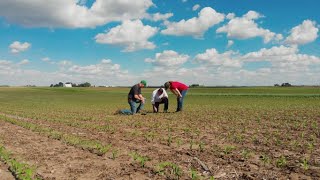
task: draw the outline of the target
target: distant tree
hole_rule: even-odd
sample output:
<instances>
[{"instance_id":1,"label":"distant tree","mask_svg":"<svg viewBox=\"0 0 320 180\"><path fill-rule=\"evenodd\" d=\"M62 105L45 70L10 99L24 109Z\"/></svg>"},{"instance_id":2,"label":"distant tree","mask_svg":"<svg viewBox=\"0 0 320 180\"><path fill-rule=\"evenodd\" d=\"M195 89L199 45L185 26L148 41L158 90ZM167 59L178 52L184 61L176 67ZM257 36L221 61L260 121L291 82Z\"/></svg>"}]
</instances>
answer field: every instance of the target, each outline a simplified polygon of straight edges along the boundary
<instances>
[{"instance_id":1,"label":"distant tree","mask_svg":"<svg viewBox=\"0 0 320 180\"><path fill-rule=\"evenodd\" d=\"M79 84L78 87L91 87L91 84L88 82L84 82L86 83Z\"/></svg>"},{"instance_id":2,"label":"distant tree","mask_svg":"<svg viewBox=\"0 0 320 180\"><path fill-rule=\"evenodd\" d=\"M188 87L199 87L201 85L197 84L192 84Z\"/></svg>"},{"instance_id":3,"label":"distant tree","mask_svg":"<svg viewBox=\"0 0 320 180\"><path fill-rule=\"evenodd\" d=\"M53 87L55 85L51 84L50 87Z\"/></svg>"},{"instance_id":4,"label":"distant tree","mask_svg":"<svg viewBox=\"0 0 320 180\"><path fill-rule=\"evenodd\" d=\"M282 85L280 86L284 87L288 87L293 86L289 83L282 83Z\"/></svg>"},{"instance_id":5,"label":"distant tree","mask_svg":"<svg viewBox=\"0 0 320 180\"><path fill-rule=\"evenodd\" d=\"M279 87L281 85L277 84L274 84L274 86Z\"/></svg>"}]
</instances>

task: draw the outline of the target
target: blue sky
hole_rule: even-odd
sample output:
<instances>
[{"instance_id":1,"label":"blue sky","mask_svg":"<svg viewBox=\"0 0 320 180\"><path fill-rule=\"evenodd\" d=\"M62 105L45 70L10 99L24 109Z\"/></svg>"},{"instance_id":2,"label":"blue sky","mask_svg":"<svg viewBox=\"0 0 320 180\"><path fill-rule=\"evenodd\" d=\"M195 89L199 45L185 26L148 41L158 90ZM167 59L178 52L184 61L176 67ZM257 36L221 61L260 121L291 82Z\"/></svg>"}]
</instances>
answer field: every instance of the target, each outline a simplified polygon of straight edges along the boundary
<instances>
[{"instance_id":1,"label":"blue sky","mask_svg":"<svg viewBox=\"0 0 320 180\"><path fill-rule=\"evenodd\" d=\"M82 83L87 81L95 85L120 85L125 86L134 84L142 79L146 79L149 85L160 85L169 80L177 80L187 84L252 86L280 84L284 82L299 85L320 85L320 42L319 38L320 16L316 8L320 6L320 2L316 0L253 0L249 1L225 0L139 0L132 1L124 0L34 0L30 1L22 0L1 0L0 5L0 85L30 85L46 86L60 82L67 82Z\"/></svg>"}]
</instances>

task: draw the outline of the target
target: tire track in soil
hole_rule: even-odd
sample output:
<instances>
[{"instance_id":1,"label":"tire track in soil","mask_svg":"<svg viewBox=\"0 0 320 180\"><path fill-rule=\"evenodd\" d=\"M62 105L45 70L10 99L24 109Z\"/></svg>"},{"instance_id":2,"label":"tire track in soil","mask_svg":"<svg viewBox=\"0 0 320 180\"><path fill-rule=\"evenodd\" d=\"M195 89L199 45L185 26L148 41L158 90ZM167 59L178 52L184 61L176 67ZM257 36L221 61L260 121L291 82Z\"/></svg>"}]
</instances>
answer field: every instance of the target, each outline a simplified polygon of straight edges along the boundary
<instances>
[{"instance_id":1,"label":"tire track in soil","mask_svg":"<svg viewBox=\"0 0 320 180\"><path fill-rule=\"evenodd\" d=\"M105 157L100 157L93 154L62 143L62 142L45 137L26 129L0 120L0 135L2 138L3 143L6 148L13 153L13 157L20 161L37 167L36 173L44 179L62 179L60 180L69 179L149 179L146 175L138 172L135 172L128 168L129 160L127 157L118 157L122 162L112 160Z\"/></svg>"}]
</instances>

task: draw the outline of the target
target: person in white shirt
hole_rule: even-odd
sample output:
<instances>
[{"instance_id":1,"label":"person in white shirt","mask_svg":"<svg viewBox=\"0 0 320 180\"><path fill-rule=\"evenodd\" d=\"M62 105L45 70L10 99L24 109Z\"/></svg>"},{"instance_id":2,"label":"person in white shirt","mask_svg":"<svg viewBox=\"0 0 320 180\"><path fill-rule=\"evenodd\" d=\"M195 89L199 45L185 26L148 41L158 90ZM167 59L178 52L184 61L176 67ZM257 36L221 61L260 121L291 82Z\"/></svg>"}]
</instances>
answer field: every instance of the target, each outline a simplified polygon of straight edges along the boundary
<instances>
[{"instance_id":1,"label":"person in white shirt","mask_svg":"<svg viewBox=\"0 0 320 180\"><path fill-rule=\"evenodd\" d=\"M153 112L155 113L159 112L159 106L160 104L164 104L164 112L167 112L168 110L169 101L168 99L168 95L165 89L161 87L153 91L151 99L151 101L153 108Z\"/></svg>"}]
</instances>

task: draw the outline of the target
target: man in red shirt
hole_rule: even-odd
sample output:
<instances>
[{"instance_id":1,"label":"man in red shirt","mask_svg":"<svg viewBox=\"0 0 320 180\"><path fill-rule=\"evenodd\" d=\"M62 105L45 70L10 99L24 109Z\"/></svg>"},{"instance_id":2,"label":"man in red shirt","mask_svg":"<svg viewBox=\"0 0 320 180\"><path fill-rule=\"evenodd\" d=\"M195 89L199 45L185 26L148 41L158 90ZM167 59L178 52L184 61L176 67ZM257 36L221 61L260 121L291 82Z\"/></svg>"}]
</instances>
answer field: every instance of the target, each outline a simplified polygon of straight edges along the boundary
<instances>
[{"instance_id":1,"label":"man in red shirt","mask_svg":"<svg viewBox=\"0 0 320 180\"><path fill-rule=\"evenodd\" d=\"M188 86L180 82L176 81L169 81L165 83L164 86L166 90L169 89L170 89L171 92L177 96L177 108L176 112L182 111L183 107L183 104L184 98L188 90Z\"/></svg>"}]
</instances>

